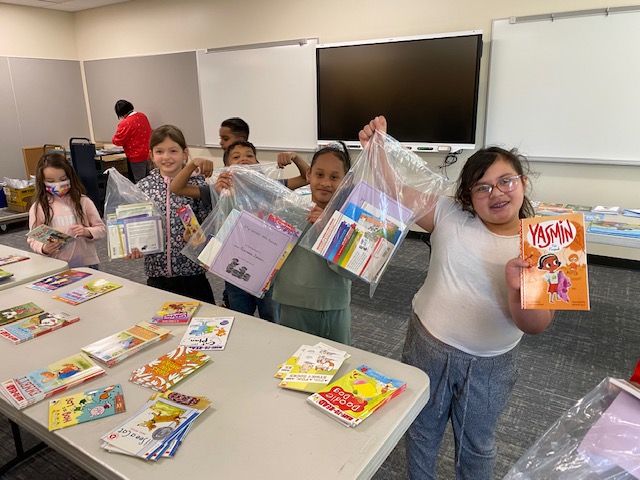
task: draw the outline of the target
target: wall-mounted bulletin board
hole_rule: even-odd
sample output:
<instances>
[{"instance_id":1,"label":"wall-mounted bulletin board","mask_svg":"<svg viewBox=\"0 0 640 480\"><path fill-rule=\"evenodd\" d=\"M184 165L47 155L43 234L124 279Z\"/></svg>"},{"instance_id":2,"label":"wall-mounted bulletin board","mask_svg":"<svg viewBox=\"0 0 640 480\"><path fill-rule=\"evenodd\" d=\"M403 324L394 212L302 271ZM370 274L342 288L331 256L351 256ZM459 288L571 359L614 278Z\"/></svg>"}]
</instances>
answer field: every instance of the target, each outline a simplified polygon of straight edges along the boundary
<instances>
[{"instance_id":1,"label":"wall-mounted bulletin board","mask_svg":"<svg viewBox=\"0 0 640 480\"><path fill-rule=\"evenodd\" d=\"M116 130L118 121L114 109L115 103L120 99L125 99L131 102L136 110L146 114L153 128L166 124L173 124L182 130L189 145L204 145L204 133L201 116L195 51L169 54L84 61L84 65L94 137L98 141L109 142Z\"/></svg>"},{"instance_id":2,"label":"wall-mounted bulletin board","mask_svg":"<svg viewBox=\"0 0 640 480\"><path fill-rule=\"evenodd\" d=\"M637 51L640 40L640 6L614 8L494 20L491 39L485 144L517 148L532 160L562 162L640 165L639 133L640 91L640 56Z\"/></svg>"},{"instance_id":3,"label":"wall-mounted bulletin board","mask_svg":"<svg viewBox=\"0 0 640 480\"><path fill-rule=\"evenodd\" d=\"M250 125L250 140L257 148L295 150L314 150L317 145L316 112L316 65L315 49L318 39L305 39L291 42L279 42L197 51L198 73L206 145L216 146L219 142L218 131L221 121L230 117L241 117Z\"/></svg>"}]
</instances>

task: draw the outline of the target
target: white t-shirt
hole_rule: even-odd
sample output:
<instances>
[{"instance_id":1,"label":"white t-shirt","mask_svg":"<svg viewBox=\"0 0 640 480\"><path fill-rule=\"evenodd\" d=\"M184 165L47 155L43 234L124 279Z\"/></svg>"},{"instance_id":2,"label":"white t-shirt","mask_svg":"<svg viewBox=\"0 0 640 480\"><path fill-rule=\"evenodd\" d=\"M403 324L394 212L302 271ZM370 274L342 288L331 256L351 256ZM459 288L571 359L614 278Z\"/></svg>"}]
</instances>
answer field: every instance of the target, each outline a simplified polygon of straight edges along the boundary
<instances>
[{"instance_id":1,"label":"white t-shirt","mask_svg":"<svg viewBox=\"0 0 640 480\"><path fill-rule=\"evenodd\" d=\"M462 351L479 356L494 356L507 352L516 346L523 334L512 321L508 307L507 290L504 271L506 262L519 255L519 235L503 236L492 233L477 216L473 217L450 198L441 198L435 208L435 226L431 236L432 251L427 279L413 299L413 309L427 330L439 340Z\"/></svg>"}]
</instances>

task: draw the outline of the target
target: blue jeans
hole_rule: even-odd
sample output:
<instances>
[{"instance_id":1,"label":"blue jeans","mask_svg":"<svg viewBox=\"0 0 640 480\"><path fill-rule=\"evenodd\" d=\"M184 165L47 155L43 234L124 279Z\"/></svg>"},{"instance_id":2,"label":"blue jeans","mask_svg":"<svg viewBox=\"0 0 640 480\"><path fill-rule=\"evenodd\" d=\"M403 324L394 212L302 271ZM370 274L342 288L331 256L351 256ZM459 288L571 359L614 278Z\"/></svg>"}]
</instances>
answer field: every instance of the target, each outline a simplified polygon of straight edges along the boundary
<instances>
[{"instance_id":1,"label":"blue jeans","mask_svg":"<svg viewBox=\"0 0 640 480\"><path fill-rule=\"evenodd\" d=\"M416 315L412 312L403 353L403 362L422 369L430 378L430 399L409 429L406 436L406 445L408 469L408 478L413 480L436 479L436 460L447 422L451 421L455 443L456 479L461 480L491 480L497 449L495 441L495 426L506 404L517 377L516 363L516 348L495 357L479 357L461 351L437 340L425 330Z\"/></svg>"},{"instance_id":2,"label":"blue jeans","mask_svg":"<svg viewBox=\"0 0 640 480\"><path fill-rule=\"evenodd\" d=\"M234 285L225 281L225 288L227 295L228 307L232 310L247 314L253 316L257 307L260 318L273 323L279 323L279 303L272 301L272 292L270 288L262 299L256 297Z\"/></svg>"}]
</instances>

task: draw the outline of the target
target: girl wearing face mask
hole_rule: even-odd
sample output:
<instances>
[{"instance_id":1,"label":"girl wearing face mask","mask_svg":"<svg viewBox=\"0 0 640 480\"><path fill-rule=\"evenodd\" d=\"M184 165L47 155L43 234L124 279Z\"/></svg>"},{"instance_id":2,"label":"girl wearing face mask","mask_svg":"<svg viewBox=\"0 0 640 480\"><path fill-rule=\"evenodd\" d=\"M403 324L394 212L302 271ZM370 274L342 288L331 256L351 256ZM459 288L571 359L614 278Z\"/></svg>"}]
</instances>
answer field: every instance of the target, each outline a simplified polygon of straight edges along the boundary
<instances>
[{"instance_id":1,"label":"girl wearing face mask","mask_svg":"<svg viewBox=\"0 0 640 480\"><path fill-rule=\"evenodd\" d=\"M92 200L85 195L85 190L73 167L61 153L50 153L42 156L37 165L36 178L36 191L33 203L29 212L29 228L32 230L43 223L77 239L63 248L56 242L45 244L29 237L27 241L34 252L66 261L70 267L88 267L97 268L99 260L93 240L103 238L107 231Z\"/></svg>"}]
</instances>

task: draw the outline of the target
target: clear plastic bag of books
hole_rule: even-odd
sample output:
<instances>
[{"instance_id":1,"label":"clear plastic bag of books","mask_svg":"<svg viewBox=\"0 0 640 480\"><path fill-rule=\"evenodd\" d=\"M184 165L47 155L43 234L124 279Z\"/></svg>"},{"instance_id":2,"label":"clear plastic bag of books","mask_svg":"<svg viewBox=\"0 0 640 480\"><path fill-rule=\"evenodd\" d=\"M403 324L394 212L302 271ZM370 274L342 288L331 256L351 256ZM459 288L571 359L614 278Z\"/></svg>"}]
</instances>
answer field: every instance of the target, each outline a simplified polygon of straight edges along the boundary
<instances>
[{"instance_id":1,"label":"clear plastic bag of books","mask_svg":"<svg viewBox=\"0 0 640 480\"><path fill-rule=\"evenodd\" d=\"M505 477L505 480L568 479L582 478L587 479L628 480L640 477L640 390L624 380L606 378L594 389L581 399L555 422L514 465Z\"/></svg>"},{"instance_id":2,"label":"clear plastic bag of books","mask_svg":"<svg viewBox=\"0 0 640 480\"><path fill-rule=\"evenodd\" d=\"M158 212L154 201L114 168L110 168L106 172L108 176L105 199L104 213L107 230L108 253L110 259L124 258L136 248L144 254L156 253L164 251L164 219Z\"/></svg>"},{"instance_id":3,"label":"clear plastic bag of books","mask_svg":"<svg viewBox=\"0 0 640 480\"><path fill-rule=\"evenodd\" d=\"M407 234L411 225L433 209L439 196L451 194L453 182L430 169L426 162L388 135L376 131L356 160L319 218L300 241L300 245L327 259L370 284L370 297L374 293L389 262Z\"/></svg>"},{"instance_id":4,"label":"clear plastic bag of books","mask_svg":"<svg viewBox=\"0 0 640 480\"><path fill-rule=\"evenodd\" d=\"M200 264L223 279L261 299L269 288L274 277L302 234L307 224L307 218L313 204L310 200L288 189L283 182L272 178L279 176L277 165L237 165L226 167L214 173L232 172L233 186L220 192L213 210L201 226L203 235L192 237L182 251L183 255Z\"/></svg>"}]
</instances>

